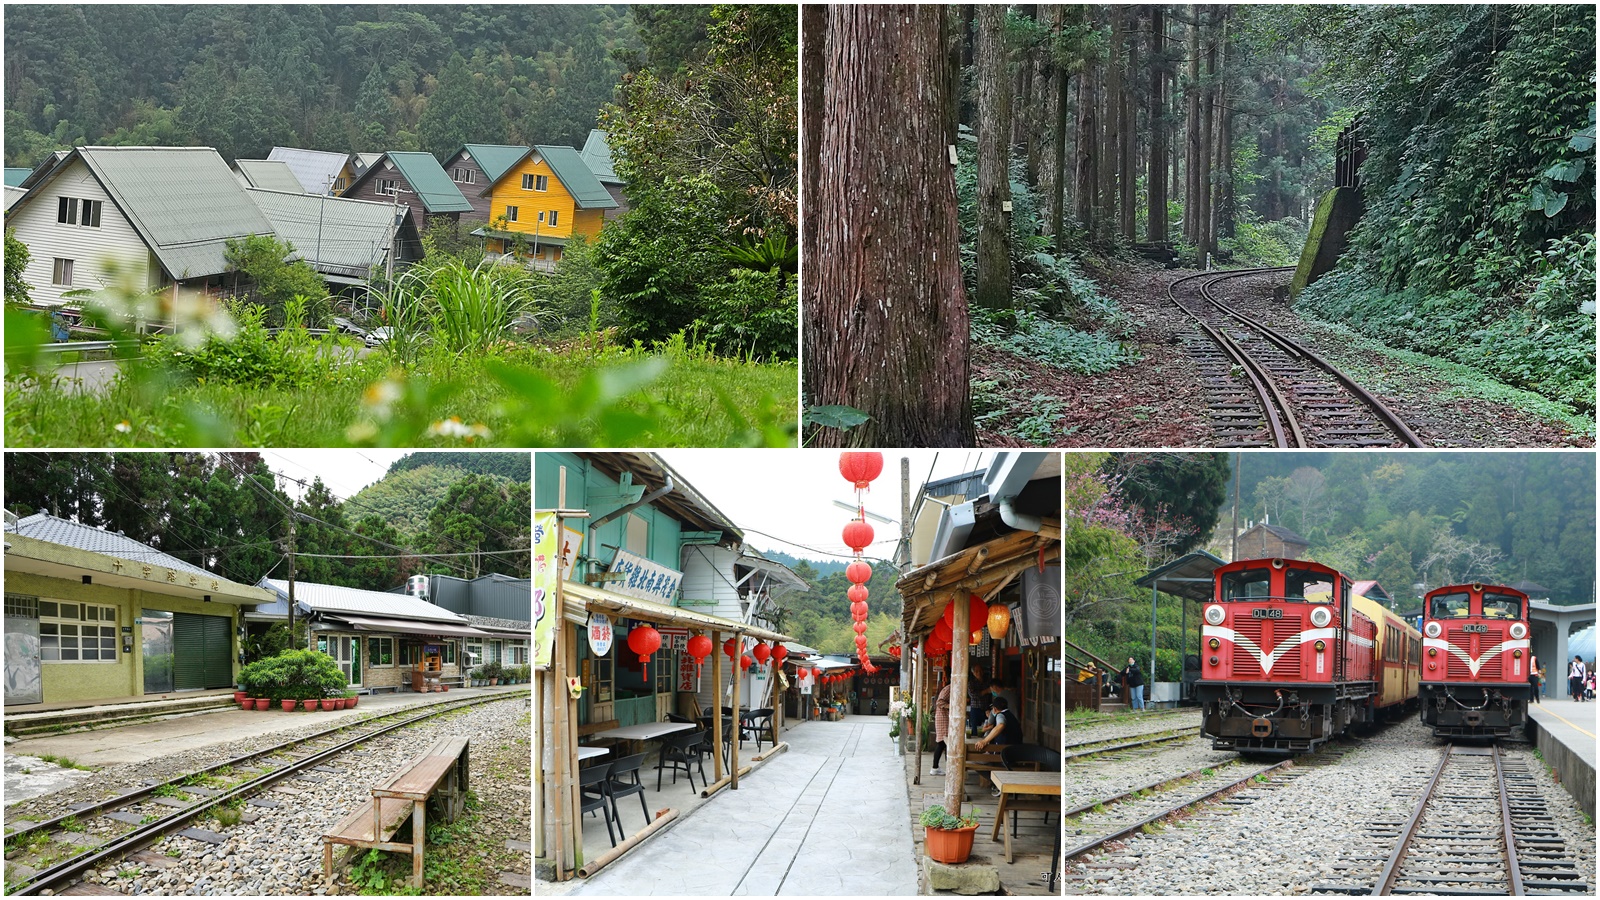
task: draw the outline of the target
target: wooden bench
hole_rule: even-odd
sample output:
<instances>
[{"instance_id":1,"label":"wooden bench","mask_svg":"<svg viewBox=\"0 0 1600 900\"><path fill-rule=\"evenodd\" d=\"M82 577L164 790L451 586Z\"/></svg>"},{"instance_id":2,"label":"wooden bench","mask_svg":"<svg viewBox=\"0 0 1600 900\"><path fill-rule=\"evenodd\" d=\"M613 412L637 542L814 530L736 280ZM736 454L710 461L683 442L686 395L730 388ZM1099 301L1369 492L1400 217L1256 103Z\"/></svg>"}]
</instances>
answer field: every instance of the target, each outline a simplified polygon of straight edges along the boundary
<instances>
[{"instance_id":1,"label":"wooden bench","mask_svg":"<svg viewBox=\"0 0 1600 900\"><path fill-rule=\"evenodd\" d=\"M426 807L430 798L441 793L446 818L451 821L464 811L467 782L468 738L441 738L426 751L372 789L372 797L324 835L323 860L325 884L332 887L335 845L345 845L357 849L376 849L410 854L412 858L412 885L419 890L423 887L423 871L426 831ZM392 840L408 818L412 821L411 840L406 842Z\"/></svg>"}]
</instances>

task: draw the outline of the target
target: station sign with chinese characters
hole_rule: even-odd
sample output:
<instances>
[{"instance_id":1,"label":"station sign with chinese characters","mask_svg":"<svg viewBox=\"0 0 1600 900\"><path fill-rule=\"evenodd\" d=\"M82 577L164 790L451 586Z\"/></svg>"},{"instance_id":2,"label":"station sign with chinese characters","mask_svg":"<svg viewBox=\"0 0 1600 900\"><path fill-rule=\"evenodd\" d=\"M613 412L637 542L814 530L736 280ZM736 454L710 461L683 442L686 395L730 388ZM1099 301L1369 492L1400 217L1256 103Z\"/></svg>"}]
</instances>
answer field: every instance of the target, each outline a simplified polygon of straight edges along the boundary
<instances>
[{"instance_id":1,"label":"station sign with chinese characters","mask_svg":"<svg viewBox=\"0 0 1600 900\"><path fill-rule=\"evenodd\" d=\"M220 582L211 576L147 564L127 563L120 559L113 559L112 567L118 574L137 575L143 579L201 590L220 591Z\"/></svg>"},{"instance_id":2,"label":"station sign with chinese characters","mask_svg":"<svg viewBox=\"0 0 1600 900\"><path fill-rule=\"evenodd\" d=\"M678 592L683 577L683 573L628 552L619 550L609 569L611 573L626 576L619 580L608 580L607 588L617 593L671 605Z\"/></svg>"}]
</instances>

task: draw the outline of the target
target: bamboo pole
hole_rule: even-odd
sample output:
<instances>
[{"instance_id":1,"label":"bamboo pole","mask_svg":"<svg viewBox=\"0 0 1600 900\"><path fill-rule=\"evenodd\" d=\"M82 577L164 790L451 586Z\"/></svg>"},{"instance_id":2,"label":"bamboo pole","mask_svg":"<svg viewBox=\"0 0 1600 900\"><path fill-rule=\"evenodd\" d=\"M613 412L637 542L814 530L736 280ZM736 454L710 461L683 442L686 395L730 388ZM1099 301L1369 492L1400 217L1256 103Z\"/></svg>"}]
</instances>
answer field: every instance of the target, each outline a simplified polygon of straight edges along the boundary
<instances>
[{"instance_id":1,"label":"bamboo pole","mask_svg":"<svg viewBox=\"0 0 1600 900\"><path fill-rule=\"evenodd\" d=\"M740 717L741 675L743 671L738 663L742 659L743 634L735 631L736 646L731 667L732 673L732 698L730 707L734 731L731 743L732 750L730 767L731 789L737 790L739 778L739 751L741 746L742 724Z\"/></svg>"},{"instance_id":2,"label":"bamboo pole","mask_svg":"<svg viewBox=\"0 0 1600 900\"><path fill-rule=\"evenodd\" d=\"M566 466L559 470L556 524L557 549L553 611L552 654L550 674L553 754L552 775L554 793L551 811L554 839L553 854L557 880L567 880L581 850L581 829L574 827L574 822L580 822L572 796L572 775L568 767L576 768L576 749L568 744L568 701L565 644L564 638L567 626L565 621L561 542L564 531L564 519L559 511L566 508Z\"/></svg>"},{"instance_id":3,"label":"bamboo pole","mask_svg":"<svg viewBox=\"0 0 1600 900\"><path fill-rule=\"evenodd\" d=\"M712 750L715 778L719 781L723 778L722 737L722 716L721 712L722 690L721 682L722 676L721 658L724 654L722 650L722 633L714 628L711 633L713 644L713 682L715 686L713 691L712 724L713 741Z\"/></svg>"},{"instance_id":4,"label":"bamboo pole","mask_svg":"<svg viewBox=\"0 0 1600 900\"><path fill-rule=\"evenodd\" d=\"M643 829L623 841L606 853L593 861L585 864L576 873L585 878L591 877L607 865L627 852L677 818L679 812L675 809L668 809L661 813Z\"/></svg>"},{"instance_id":5,"label":"bamboo pole","mask_svg":"<svg viewBox=\"0 0 1600 900\"><path fill-rule=\"evenodd\" d=\"M969 605L962 594L950 594L950 602L954 604L952 629L951 686L950 706L953 720L959 710L960 728L952 727L949 732L953 740L947 750L949 765L945 789L945 808L953 815L960 815L964 788L966 752L965 742L970 640L970 626Z\"/></svg>"},{"instance_id":6,"label":"bamboo pole","mask_svg":"<svg viewBox=\"0 0 1600 900\"><path fill-rule=\"evenodd\" d=\"M701 791L702 798L708 798L717 792L727 787L732 783L733 777L731 771L729 776L718 780L709 785ZM740 770L739 774L744 775L748 775L754 767L746 765Z\"/></svg>"},{"instance_id":7,"label":"bamboo pole","mask_svg":"<svg viewBox=\"0 0 1600 900\"><path fill-rule=\"evenodd\" d=\"M780 742L751 758L751 764L763 762L780 752L786 751L789 747L786 742Z\"/></svg>"}]
</instances>

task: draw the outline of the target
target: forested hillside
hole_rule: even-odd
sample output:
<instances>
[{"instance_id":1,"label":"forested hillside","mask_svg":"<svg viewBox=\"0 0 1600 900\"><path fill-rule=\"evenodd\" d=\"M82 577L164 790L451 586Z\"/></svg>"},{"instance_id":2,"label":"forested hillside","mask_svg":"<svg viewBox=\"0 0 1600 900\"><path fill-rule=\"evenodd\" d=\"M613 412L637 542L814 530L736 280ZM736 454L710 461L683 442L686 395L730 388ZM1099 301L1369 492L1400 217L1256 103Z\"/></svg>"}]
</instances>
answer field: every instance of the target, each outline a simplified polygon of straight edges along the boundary
<instances>
[{"instance_id":1,"label":"forested hillside","mask_svg":"<svg viewBox=\"0 0 1600 900\"><path fill-rule=\"evenodd\" d=\"M487 475L495 475L514 482L528 482L531 478L531 463L526 453L500 453L435 451L423 453L410 453L392 463L385 475L389 476L426 467L441 467Z\"/></svg>"},{"instance_id":2,"label":"forested hillside","mask_svg":"<svg viewBox=\"0 0 1600 900\"><path fill-rule=\"evenodd\" d=\"M425 150L443 156L465 142L581 145L626 68L653 54L680 55L695 38L693 30L653 40L647 52L624 5L13 5L5 8L5 157L7 166L35 166L49 151L84 144L213 146L226 158L263 158L274 144L341 151Z\"/></svg>"},{"instance_id":3,"label":"forested hillside","mask_svg":"<svg viewBox=\"0 0 1600 900\"><path fill-rule=\"evenodd\" d=\"M259 453L16 453L5 456L6 509L23 516L41 511L117 532L247 585L265 576L285 577L285 540L291 508L296 515L297 578L307 581L388 591L412 574L433 573L470 577L495 572L526 577L530 571L530 485L444 467L429 467L389 476L348 500L338 500L317 478L297 500L285 493ZM414 505L364 502L363 495L392 499L397 492L410 495ZM402 482L399 490L379 488L393 478Z\"/></svg>"},{"instance_id":4,"label":"forested hillside","mask_svg":"<svg viewBox=\"0 0 1600 900\"><path fill-rule=\"evenodd\" d=\"M1307 453L1242 453L1240 528L1268 519L1309 539L1308 557L1335 567L1355 579L1377 579L1402 610L1416 606L1420 594L1439 585L1469 581L1538 583L1556 603L1592 603L1595 574L1595 463L1592 455L1573 453ZM1186 464L1174 460L1197 454L1068 454L1064 550L1066 631L1068 638L1105 659L1148 658L1152 609L1149 589L1134 587L1136 578L1194 546L1183 539L1184 526L1200 525L1209 536L1202 546L1225 561L1231 555L1232 453ZM1162 594L1157 603L1158 671L1163 681L1176 679L1183 612L1177 599ZM1150 476L1175 466L1210 487L1198 492L1151 491L1156 484L1180 481ZM1188 622L1191 640L1197 640L1198 621L1191 607Z\"/></svg>"}]
</instances>

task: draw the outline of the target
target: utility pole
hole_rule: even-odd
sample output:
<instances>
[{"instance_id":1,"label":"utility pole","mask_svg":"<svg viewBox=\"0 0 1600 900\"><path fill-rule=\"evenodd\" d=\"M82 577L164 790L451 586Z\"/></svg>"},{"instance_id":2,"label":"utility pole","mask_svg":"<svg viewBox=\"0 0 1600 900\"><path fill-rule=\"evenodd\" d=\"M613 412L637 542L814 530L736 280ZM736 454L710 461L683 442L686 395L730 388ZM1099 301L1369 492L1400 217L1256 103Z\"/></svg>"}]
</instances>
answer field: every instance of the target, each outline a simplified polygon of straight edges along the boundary
<instances>
[{"instance_id":1,"label":"utility pole","mask_svg":"<svg viewBox=\"0 0 1600 900\"><path fill-rule=\"evenodd\" d=\"M1230 557L1230 562L1238 561L1238 536L1239 532L1238 525L1239 501L1242 454L1236 450L1235 459L1234 499L1232 517L1232 537Z\"/></svg>"},{"instance_id":2,"label":"utility pole","mask_svg":"<svg viewBox=\"0 0 1600 900\"><path fill-rule=\"evenodd\" d=\"M290 647L296 647L295 632L295 613L296 609L295 586L296 515L292 510L289 516L288 533L286 545L288 561L288 588L287 595L289 642Z\"/></svg>"},{"instance_id":3,"label":"utility pole","mask_svg":"<svg viewBox=\"0 0 1600 900\"><path fill-rule=\"evenodd\" d=\"M391 231L389 251L386 263L386 283L392 283L393 277L394 258L398 240L399 215L398 211L399 203L398 198L400 193L415 193L410 191L401 189L397 186L392 190L393 204L393 211L391 217Z\"/></svg>"},{"instance_id":4,"label":"utility pole","mask_svg":"<svg viewBox=\"0 0 1600 900\"><path fill-rule=\"evenodd\" d=\"M909 570L911 561L910 546L911 527L910 523L911 493L908 456L900 459L900 473L902 488L902 504L900 526L900 542L896 547L895 562L899 575ZM913 665L921 666L908 635L902 635L900 677L900 688L903 699L914 699L910 689L913 683L910 671ZM901 756L905 756L907 745L907 732L916 727L918 719L914 716L909 727L904 720L900 723L897 753ZM917 749L920 755L920 744Z\"/></svg>"}]
</instances>

